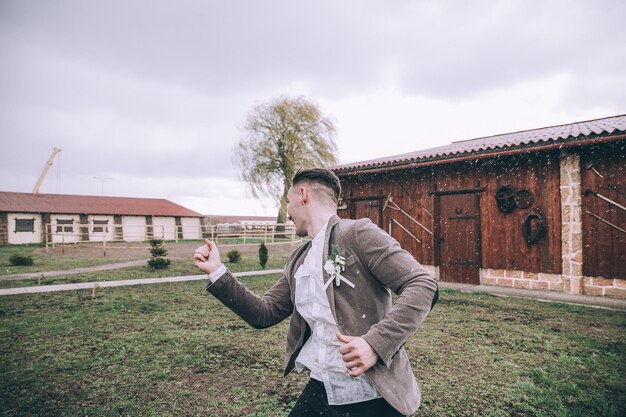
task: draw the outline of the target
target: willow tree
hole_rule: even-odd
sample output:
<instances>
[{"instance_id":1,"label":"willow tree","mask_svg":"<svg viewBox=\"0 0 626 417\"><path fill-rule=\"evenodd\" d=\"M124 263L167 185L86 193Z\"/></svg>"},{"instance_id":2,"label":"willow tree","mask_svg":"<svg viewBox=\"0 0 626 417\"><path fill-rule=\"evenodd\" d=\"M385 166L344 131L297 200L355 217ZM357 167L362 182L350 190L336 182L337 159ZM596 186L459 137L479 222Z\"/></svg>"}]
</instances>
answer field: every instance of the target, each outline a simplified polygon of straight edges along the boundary
<instances>
[{"instance_id":1,"label":"willow tree","mask_svg":"<svg viewBox=\"0 0 626 417\"><path fill-rule=\"evenodd\" d=\"M335 163L336 144L334 140L335 126L331 119L323 114L316 105L302 97L291 97L281 96L271 101L254 107L248 114L243 126L245 132L235 150L234 163L240 167L240 177L247 182L253 197L267 196L279 203L277 223L287 222L287 193L292 178L300 168L324 167Z\"/></svg>"}]
</instances>

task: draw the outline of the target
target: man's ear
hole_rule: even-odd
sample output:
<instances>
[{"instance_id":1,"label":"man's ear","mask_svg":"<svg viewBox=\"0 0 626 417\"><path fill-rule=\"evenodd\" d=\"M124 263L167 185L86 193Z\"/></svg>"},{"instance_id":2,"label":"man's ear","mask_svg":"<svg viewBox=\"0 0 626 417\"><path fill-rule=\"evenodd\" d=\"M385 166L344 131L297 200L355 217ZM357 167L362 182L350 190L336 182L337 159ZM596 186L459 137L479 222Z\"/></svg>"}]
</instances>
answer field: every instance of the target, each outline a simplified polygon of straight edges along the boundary
<instances>
[{"instance_id":1,"label":"man's ear","mask_svg":"<svg viewBox=\"0 0 626 417\"><path fill-rule=\"evenodd\" d=\"M304 187L300 187L299 189L301 198L301 202L302 204L306 204L308 201L309 196L309 192L308 188Z\"/></svg>"}]
</instances>

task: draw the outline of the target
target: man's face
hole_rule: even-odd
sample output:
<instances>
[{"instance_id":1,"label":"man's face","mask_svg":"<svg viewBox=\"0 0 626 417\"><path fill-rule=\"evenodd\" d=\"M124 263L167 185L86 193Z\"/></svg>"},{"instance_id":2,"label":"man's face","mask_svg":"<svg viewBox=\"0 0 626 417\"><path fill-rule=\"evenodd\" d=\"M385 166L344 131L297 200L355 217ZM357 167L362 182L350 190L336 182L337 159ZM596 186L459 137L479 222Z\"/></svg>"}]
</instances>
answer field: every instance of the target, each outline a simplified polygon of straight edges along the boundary
<instances>
[{"instance_id":1,"label":"man's face","mask_svg":"<svg viewBox=\"0 0 626 417\"><path fill-rule=\"evenodd\" d=\"M293 221L296 227L296 235L300 237L304 237L308 235L306 217L304 213L302 201L302 196L300 192L300 188L292 186L288 191L287 196L287 210L288 218Z\"/></svg>"}]
</instances>

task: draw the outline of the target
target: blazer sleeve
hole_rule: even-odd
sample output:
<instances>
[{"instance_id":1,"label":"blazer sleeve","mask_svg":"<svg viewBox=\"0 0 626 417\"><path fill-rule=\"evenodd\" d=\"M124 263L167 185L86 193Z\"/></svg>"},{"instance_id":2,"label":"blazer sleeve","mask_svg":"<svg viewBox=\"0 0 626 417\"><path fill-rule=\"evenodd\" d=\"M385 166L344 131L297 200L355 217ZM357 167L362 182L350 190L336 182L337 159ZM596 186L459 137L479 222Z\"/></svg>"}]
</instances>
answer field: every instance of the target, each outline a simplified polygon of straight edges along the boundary
<instances>
[{"instance_id":1,"label":"blazer sleeve","mask_svg":"<svg viewBox=\"0 0 626 417\"><path fill-rule=\"evenodd\" d=\"M259 296L254 293L232 275L230 271L226 271L215 283L207 285L207 291L213 295L226 306L254 328L266 328L275 325L290 316L293 310L290 287L287 277L283 275L263 296Z\"/></svg>"},{"instance_id":2,"label":"blazer sleeve","mask_svg":"<svg viewBox=\"0 0 626 417\"><path fill-rule=\"evenodd\" d=\"M367 219L363 219L356 222L354 230L357 253L371 273L375 277L386 287L399 295L390 310L381 321L374 325L370 329L363 337L377 353L386 366L390 365L391 361L406 342L420 326L427 316L431 309L438 290L437 284L433 276L415 260L411 254L401 248L397 241Z\"/></svg>"}]
</instances>

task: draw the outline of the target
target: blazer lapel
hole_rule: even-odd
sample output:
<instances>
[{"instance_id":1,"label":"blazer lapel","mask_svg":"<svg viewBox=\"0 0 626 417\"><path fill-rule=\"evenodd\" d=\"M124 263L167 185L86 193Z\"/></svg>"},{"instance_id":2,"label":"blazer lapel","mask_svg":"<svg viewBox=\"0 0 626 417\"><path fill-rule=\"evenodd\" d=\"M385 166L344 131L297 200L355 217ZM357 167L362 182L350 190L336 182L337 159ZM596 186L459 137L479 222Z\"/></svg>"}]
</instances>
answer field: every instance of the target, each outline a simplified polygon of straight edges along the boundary
<instances>
[{"instance_id":1,"label":"blazer lapel","mask_svg":"<svg viewBox=\"0 0 626 417\"><path fill-rule=\"evenodd\" d=\"M336 226L340 219L337 215L333 215L330 219L327 226L325 237L324 245L322 262L322 266L325 264L329 254L332 234L334 227ZM337 322L337 317L335 309L334 296L334 284L331 283L327 288L326 292L331 310L336 322ZM330 279L329 275L323 267L322 270L324 285Z\"/></svg>"},{"instance_id":2,"label":"blazer lapel","mask_svg":"<svg viewBox=\"0 0 626 417\"><path fill-rule=\"evenodd\" d=\"M291 272L289 276L290 282L292 286L292 290L290 296L293 304L295 307L295 287L296 285L295 274L302 265L311 247L311 240L305 244L305 245L302 251L294 261L293 265L289 272Z\"/></svg>"}]
</instances>

